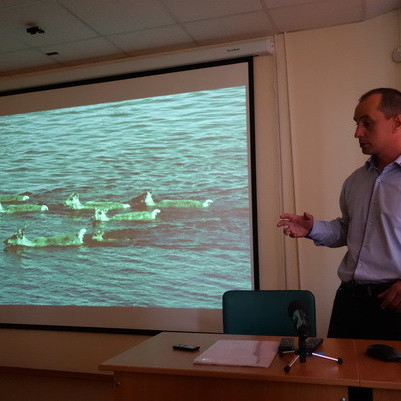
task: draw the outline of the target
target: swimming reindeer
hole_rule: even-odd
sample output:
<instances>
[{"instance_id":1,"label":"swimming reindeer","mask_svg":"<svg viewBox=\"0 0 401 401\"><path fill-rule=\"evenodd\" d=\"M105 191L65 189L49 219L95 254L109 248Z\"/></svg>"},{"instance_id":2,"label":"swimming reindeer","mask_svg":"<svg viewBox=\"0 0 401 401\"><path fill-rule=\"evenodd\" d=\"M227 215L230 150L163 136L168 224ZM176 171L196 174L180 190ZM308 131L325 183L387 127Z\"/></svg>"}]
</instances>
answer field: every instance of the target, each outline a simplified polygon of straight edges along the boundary
<instances>
[{"instance_id":1,"label":"swimming reindeer","mask_svg":"<svg viewBox=\"0 0 401 401\"><path fill-rule=\"evenodd\" d=\"M78 193L72 193L67 199L64 203L72 209L76 210L85 209L94 209L100 207L106 208L110 210L117 209L121 209L130 208L130 205L126 203L110 201L89 201L82 204L80 201Z\"/></svg>"},{"instance_id":2,"label":"swimming reindeer","mask_svg":"<svg viewBox=\"0 0 401 401\"><path fill-rule=\"evenodd\" d=\"M25 201L29 199L29 196L27 195L13 194L0 194L0 202L6 203L11 202L21 202Z\"/></svg>"},{"instance_id":3,"label":"swimming reindeer","mask_svg":"<svg viewBox=\"0 0 401 401\"><path fill-rule=\"evenodd\" d=\"M67 234L51 236L47 237L37 237L31 240L26 237L23 229L19 229L16 234L6 239L4 242L7 245L19 246L34 247L59 246L78 246L82 245L86 229L82 228L76 233Z\"/></svg>"},{"instance_id":4,"label":"swimming reindeer","mask_svg":"<svg viewBox=\"0 0 401 401\"><path fill-rule=\"evenodd\" d=\"M98 221L108 221L112 220L127 221L151 221L155 220L158 213L160 213L160 209L155 209L152 211L136 211L134 212L117 214L109 218L106 214L108 210L104 209L96 208L95 211L95 215L93 216L93 220Z\"/></svg>"},{"instance_id":5,"label":"swimming reindeer","mask_svg":"<svg viewBox=\"0 0 401 401\"><path fill-rule=\"evenodd\" d=\"M125 228L123 229L113 230L105 232L103 229L97 229L90 235L85 235L85 245L117 245L117 246L126 244L131 243L133 239L137 238L138 231L134 229L130 228Z\"/></svg>"},{"instance_id":6,"label":"swimming reindeer","mask_svg":"<svg viewBox=\"0 0 401 401\"><path fill-rule=\"evenodd\" d=\"M209 199L204 201L185 199L168 199L162 200L158 202L154 202L151 191L145 191L142 195L133 199L134 200L144 203L147 207L170 208L207 208L213 201Z\"/></svg>"},{"instance_id":7,"label":"swimming reindeer","mask_svg":"<svg viewBox=\"0 0 401 401\"><path fill-rule=\"evenodd\" d=\"M15 214L20 213L24 213L41 212L48 211L49 209L47 205L24 204L16 205L7 205L4 208L0 202L0 213Z\"/></svg>"}]
</instances>

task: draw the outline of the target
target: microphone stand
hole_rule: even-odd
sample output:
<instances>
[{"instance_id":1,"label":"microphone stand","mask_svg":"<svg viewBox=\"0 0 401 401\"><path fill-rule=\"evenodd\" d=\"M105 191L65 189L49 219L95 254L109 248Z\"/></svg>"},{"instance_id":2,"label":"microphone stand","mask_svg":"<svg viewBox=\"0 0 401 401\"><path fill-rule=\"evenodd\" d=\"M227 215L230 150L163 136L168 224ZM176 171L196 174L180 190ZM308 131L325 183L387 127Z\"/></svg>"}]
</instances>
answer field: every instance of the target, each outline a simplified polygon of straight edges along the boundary
<instances>
[{"instance_id":1,"label":"microphone stand","mask_svg":"<svg viewBox=\"0 0 401 401\"><path fill-rule=\"evenodd\" d=\"M309 336L299 331L298 344L298 348L294 352L296 356L284 367L284 371L288 373L297 360L299 359L300 363L306 363L306 356L314 356L325 359L331 360L340 364L344 363L342 358L335 358L316 353L310 349L309 350L306 341Z\"/></svg>"}]
</instances>

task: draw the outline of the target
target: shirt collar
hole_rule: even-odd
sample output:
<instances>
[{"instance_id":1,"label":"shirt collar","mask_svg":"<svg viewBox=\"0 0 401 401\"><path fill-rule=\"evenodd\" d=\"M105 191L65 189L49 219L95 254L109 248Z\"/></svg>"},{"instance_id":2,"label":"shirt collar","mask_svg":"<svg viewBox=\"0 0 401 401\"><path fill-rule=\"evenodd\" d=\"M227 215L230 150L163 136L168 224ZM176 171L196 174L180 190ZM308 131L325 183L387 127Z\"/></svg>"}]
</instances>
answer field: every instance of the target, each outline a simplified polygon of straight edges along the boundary
<instances>
[{"instance_id":1,"label":"shirt collar","mask_svg":"<svg viewBox=\"0 0 401 401\"><path fill-rule=\"evenodd\" d=\"M396 163L401 167L401 155L393 162Z\"/></svg>"},{"instance_id":2,"label":"shirt collar","mask_svg":"<svg viewBox=\"0 0 401 401\"><path fill-rule=\"evenodd\" d=\"M373 160L373 156L371 156L366 162L365 164L367 168L373 168L377 169ZM394 160L391 164L397 164L400 168L401 166L401 154L399 157Z\"/></svg>"}]
</instances>

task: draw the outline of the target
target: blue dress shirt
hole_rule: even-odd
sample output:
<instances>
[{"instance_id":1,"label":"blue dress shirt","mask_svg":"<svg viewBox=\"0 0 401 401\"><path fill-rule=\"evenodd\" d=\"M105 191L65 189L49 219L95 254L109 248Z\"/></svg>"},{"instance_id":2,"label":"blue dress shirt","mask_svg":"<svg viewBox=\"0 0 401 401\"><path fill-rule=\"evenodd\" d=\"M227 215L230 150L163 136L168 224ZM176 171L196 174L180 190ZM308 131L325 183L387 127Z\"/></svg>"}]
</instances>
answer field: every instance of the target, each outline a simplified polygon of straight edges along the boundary
<instances>
[{"instance_id":1,"label":"blue dress shirt","mask_svg":"<svg viewBox=\"0 0 401 401\"><path fill-rule=\"evenodd\" d=\"M319 246L338 247L347 245L348 249L338 269L338 275L341 280L346 282L352 280L361 283L375 283L393 280L401 279L401 156L381 171L374 166L371 157L367 162L348 177L343 185L340 197L340 205L342 217L328 222L322 221L315 221L312 229L307 237L313 240L315 244Z\"/></svg>"}]
</instances>

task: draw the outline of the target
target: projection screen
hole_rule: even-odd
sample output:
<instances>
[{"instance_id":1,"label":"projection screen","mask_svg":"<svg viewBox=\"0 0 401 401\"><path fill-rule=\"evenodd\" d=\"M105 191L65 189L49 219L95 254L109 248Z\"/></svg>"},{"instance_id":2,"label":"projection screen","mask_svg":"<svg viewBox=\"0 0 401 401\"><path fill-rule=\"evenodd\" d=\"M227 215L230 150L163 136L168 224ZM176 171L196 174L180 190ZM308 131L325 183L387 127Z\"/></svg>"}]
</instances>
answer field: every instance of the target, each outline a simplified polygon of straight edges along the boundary
<instances>
[{"instance_id":1,"label":"projection screen","mask_svg":"<svg viewBox=\"0 0 401 401\"><path fill-rule=\"evenodd\" d=\"M252 58L170 70L158 71L38 88L0 97L0 127L2 135L0 182L0 237L4 247L0 255L0 320L3 325L43 326L61 328L200 331L219 331L222 293L230 289L248 289L257 287L256 214L253 162Z\"/></svg>"}]
</instances>

